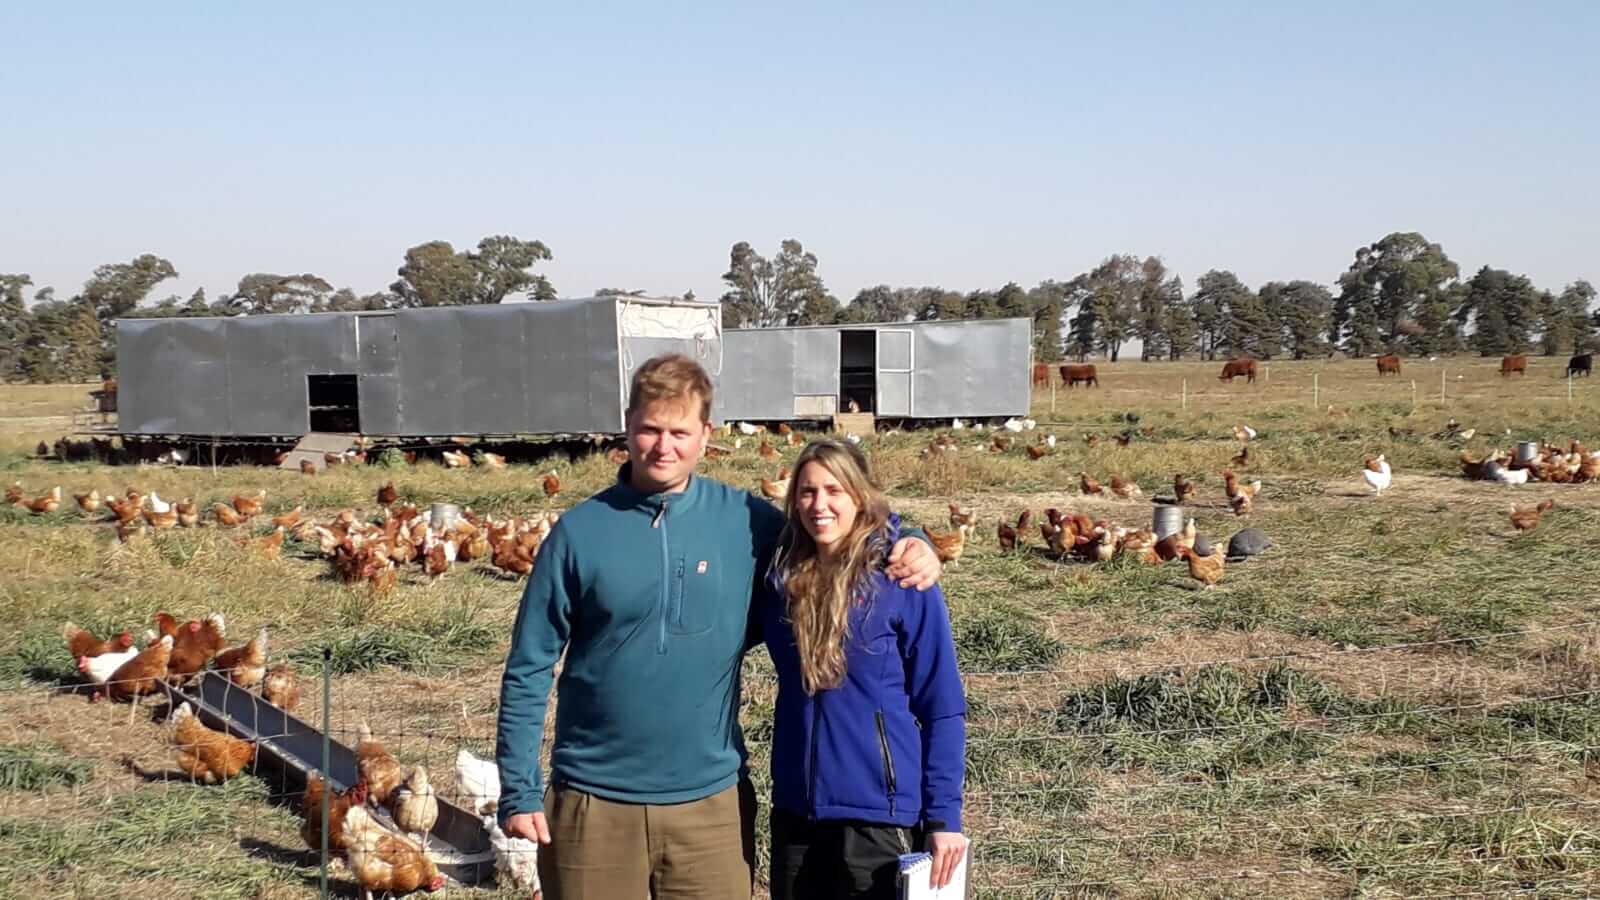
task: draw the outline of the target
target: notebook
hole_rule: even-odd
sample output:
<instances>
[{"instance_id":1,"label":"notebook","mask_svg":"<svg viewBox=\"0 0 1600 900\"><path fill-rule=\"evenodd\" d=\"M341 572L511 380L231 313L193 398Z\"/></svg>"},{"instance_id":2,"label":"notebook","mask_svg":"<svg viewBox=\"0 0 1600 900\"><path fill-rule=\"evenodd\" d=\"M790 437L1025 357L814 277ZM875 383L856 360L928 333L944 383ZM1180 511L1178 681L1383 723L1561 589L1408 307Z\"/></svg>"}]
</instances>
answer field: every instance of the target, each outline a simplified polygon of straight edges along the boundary
<instances>
[{"instance_id":1,"label":"notebook","mask_svg":"<svg viewBox=\"0 0 1600 900\"><path fill-rule=\"evenodd\" d=\"M932 870L932 856L925 852L900 855L898 879L900 900L963 900L966 896L966 882L968 862L971 856L970 844L956 867L948 884L942 888L935 888L930 885Z\"/></svg>"}]
</instances>

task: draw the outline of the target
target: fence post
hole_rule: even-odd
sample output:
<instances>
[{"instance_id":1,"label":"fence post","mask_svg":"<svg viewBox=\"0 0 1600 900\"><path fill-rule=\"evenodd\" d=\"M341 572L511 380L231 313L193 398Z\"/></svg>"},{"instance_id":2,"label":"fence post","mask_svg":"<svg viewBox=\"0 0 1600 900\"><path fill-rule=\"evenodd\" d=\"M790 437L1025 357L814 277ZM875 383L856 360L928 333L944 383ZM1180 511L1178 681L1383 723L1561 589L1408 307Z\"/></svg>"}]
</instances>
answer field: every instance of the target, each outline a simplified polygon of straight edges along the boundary
<instances>
[{"instance_id":1,"label":"fence post","mask_svg":"<svg viewBox=\"0 0 1600 900\"><path fill-rule=\"evenodd\" d=\"M1270 383L1270 365L1264 365L1263 368L1264 382Z\"/></svg>"},{"instance_id":2,"label":"fence post","mask_svg":"<svg viewBox=\"0 0 1600 900\"><path fill-rule=\"evenodd\" d=\"M322 655L322 741L321 774L323 786L320 814L321 823L320 870L320 897L325 900L329 897L328 881L329 859L329 795L333 788L330 773L330 743L331 721L330 709L331 687L331 647L324 647Z\"/></svg>"},{"instance_id":3,"label":"fence post","mask_svg":"<svg viewBox=\"0 0 1600 900\"><path fill-rule=\"evenodd\" d=\"M1319 395L1319 373L1313 373L1313 409L1320 408Z\"/></svg>"},{"instance_id":4,"label":"fence post","mask_svg":"<svg viewBox=\"0 0 1600 900\"><path fill-rule=\"evenodd\" d=\"M1056 399L1057 383L1054 379L1050 379L1050 387L1051 393L1050 406L1050 410L1053 420L1056 413Z\"/></svg>"},{"instance_id":5,"label":"fence post","mask_svg":"<svg viewBox=\"0 0 1600 900\"><path fill-rule=\"evenodd\" d=\"M1441 369L1441 386L1440 401L1442 405L1446 402L1446 378L1447 370L1443 366Z\"/></svg>"},{"instance_id":6,"label":"fence post","mask_svg":"<svg viewBox=\"0 0 1600 900\"><path fill-rule=\"evenodd\" d=\"M1567 375L1567 400L1570 407L1573 399L1573 380L1572 373L1569 371Z\"/></svg>"},{"instance_id":7,"label":"fence post","mask_svg":"<svg viewBox=\"0 0 1600 900\"><path fill-rule=\"evenodd\" d=\"M1411 397L1412 395L1411 404L1414 410L1417 405L1417 384L1415 378L1411 382Z\"/></svg>"},{"instance_id":8,"label":"fence post","mask_svg":"<svg viewBox=\"0 0 1600 900\"><path fill-rule=\"evenodd\" d=\"M1185 411L1187 410L1187 378L1182 378L1181 401L1181 409Z\"/></svg>"}]
</instances>

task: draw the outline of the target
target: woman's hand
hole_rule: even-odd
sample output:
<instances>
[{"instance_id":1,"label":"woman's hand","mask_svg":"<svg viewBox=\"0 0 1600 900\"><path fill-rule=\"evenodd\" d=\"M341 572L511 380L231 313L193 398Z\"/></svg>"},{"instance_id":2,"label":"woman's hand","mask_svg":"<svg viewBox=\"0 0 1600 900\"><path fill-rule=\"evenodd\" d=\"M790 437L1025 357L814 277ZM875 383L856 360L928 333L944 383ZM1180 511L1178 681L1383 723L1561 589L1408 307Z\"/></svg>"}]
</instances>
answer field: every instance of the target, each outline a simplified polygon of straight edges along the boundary
<instances>
[{"instance_id":1,"label":"woman's hand","mask_svg":"<svg viewBox=\"0 0 1600 900\"><path fill-rule=\"evenodd\" d=\"M969 840L960 832L930 832L927 837L927 848L932 858L932 867L930 877L930 885L935 888L942 888L948 885L959 863L967 851Z\"/></svg>"}]
</instances>

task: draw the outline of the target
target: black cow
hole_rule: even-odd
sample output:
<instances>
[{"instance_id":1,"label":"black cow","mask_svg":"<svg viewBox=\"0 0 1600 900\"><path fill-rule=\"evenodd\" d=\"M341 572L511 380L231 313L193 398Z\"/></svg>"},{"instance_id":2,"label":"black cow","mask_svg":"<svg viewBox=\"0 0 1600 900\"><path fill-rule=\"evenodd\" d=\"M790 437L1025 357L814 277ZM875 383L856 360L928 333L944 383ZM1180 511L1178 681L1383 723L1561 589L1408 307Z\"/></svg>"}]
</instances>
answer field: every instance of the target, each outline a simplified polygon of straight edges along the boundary
<instances>
[{"instance_id":1,"label":"black cow","mask_svg":"<svg viewBox=\"0 0 1600 900\"><path fill-rule=\"evenodd\" d=\"M1592 375L1593 353L1583 353L1571 357L1567 369L1567 376L1571 377L1576 374L1587 376Z\"/></svg>"}]
</instances>

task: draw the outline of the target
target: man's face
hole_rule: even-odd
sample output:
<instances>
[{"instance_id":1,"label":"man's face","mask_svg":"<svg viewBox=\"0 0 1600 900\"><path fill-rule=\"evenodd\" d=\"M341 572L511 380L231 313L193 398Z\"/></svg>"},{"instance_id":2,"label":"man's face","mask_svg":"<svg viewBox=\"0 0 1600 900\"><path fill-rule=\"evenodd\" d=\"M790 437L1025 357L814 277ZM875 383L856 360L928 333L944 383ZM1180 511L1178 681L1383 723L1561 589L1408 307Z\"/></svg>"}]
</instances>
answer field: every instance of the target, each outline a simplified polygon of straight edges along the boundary
<instances>
[{"instance_id":1,"label":"man's face","mask_svg":"<svg viewBox=\"0 0 1600 900\"><path fill-rule=\"evenodd\" d=\"M649 493L683 491L709 439L712 427L701 419L699 397L691 397L684 400L662 400L648 403L628 416L628 441L632 470L632 486Z\"/></svg>"}]
</instances>

